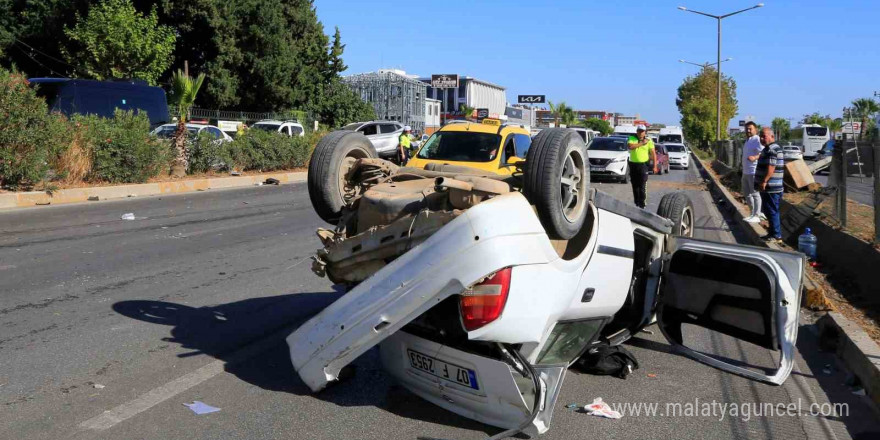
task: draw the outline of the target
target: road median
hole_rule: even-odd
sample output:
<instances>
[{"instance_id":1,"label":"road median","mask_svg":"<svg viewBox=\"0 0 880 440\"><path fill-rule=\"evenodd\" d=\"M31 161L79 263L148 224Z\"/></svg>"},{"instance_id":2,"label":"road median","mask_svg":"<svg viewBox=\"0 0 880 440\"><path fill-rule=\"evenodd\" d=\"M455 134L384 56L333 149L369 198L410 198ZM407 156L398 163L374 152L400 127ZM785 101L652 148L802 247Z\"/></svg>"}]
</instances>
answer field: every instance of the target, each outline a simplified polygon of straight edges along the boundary
<instances>
[{"instance_id":1,"label":"road median","mask_svg":"<svg viewBox=\"0 0 880 440\"><path fill-rule=\"evenodd\" d=\"M140 184L62 189L50 192L46 191L14 192L0 194L0 209L9 209L48 205L68 204L119 199L131 197L177 194L214 189L223 189L252 186L263 183L267 179L272 178L278 180L280 184L286 184L302 182L306 181L307 172L274 172L251 175L223 177L212 177Z\"/></svg>"}]
</instances>

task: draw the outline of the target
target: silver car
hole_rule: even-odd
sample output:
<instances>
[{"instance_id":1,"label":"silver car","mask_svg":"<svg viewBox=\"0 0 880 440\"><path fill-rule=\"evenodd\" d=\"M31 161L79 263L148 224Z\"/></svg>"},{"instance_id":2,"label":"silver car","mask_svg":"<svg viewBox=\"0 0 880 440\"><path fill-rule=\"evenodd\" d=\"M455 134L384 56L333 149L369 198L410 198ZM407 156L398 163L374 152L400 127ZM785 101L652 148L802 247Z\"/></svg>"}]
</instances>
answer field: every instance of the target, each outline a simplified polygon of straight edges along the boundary
<instances>
[{"instance_id":1,"label":"silver car","mask_svg":"<svg viewBox=\"0 0 880 440\"><path fill-rule=\"evenodd\" d=\"M361 132L370 140L377 154L381 157L392 157L396 155L399 137L403 132L404 127L400 122L394 121L369 121L367 122L358 122L346 125L341 129Z\"/></svg>"}]
</instances>

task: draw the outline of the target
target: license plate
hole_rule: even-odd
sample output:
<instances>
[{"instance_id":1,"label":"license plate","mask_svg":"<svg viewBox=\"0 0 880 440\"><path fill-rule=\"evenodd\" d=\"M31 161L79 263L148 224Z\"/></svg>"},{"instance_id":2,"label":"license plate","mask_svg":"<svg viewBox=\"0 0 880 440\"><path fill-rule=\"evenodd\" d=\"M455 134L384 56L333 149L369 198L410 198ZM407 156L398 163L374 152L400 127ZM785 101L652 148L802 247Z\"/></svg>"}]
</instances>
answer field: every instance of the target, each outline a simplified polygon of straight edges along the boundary
<instances>
[{"instance_id":1,"label":"license plate","mask_svg":"<svg viewBox=\"0 0 880 440\"><path fill-rule=\"evenodd\" d=\"M590 171L602 172L606 170L605 167L595 166L591 166L590 169Z\"/></svg>"},{"instance_id":2,"label":"license plate","mask_svg":"<svg viewBox=\"0 0 880 440\"><path fill-rule=\"evenodd\" d=\"M417 370L426 372L439 378L471 388L475 390L479 390L479 388L474 370L468 369L421 353L407 348L407 352L411 367Z\"/></svg>"}]
</instances>

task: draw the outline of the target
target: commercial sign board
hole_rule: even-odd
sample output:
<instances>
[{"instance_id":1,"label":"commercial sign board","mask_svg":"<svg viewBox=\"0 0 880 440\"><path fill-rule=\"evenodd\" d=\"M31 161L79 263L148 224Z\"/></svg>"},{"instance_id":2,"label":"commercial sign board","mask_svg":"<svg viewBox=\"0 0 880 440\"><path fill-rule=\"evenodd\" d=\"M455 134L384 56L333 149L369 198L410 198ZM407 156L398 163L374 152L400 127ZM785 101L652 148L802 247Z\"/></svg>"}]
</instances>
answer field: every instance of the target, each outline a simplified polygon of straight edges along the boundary
<instances>
[{"instance_id":1,"label":"commercial sign board","mask_svg":"<svg viewBox=\"0 0 880 440\"><path fill-rule=\"evenodd\" d=\"M478 108L477 110L476 108L477 118L481 119L489 117L489 109L487 108Z\"/></svg>"},{"instance_id":2,"label":"commercial sign board","mask_svg":"<svg viewBox=\"0 0 880 440\"><path fill-rule=\"evenodd\" d=\"M436 88L442 89L449 88L455 88L459 87L459 78L458 74L431 74L431 87Z\"/></svg>"},{"instance_id":3,"label":"commercial sign board","mask_svg":"<svg viewBox=\"0 0 880 440\"><path fill-rule=\"evenodd\" d=\"M518 103L533 104L546 103L546 95L518 95Z\"/></svg>"},{"instance_id":4,"label":"commercial sign board","mask_svg":"<svg viewBox=\"0 0 880 440\"><path fill-rule=\"evenodd\" d=\"M228 121L218 120L217 126L221 131L228 132L233 132L237 131L242 122L238 121Z\"/></svg>"},{"instance_id":5,"label":"commercial sign board","mask_svg":"<svg viewBox=\"0 0 880 440\"><path fill-rule=\"evenodd\" d=\"M842 127L842 133L850 135L861 135L861 122L854 121L850 122L851 121L844 121Z\"/></svg>"},{"instance_id":6,"label":"commercial sign board","mask_svg":"<svg viewBox=\"0 0 880 440\"><path fill-rule=\"evenodd\" d=\"M737 124L741 127L744 127L746 123L746 121L744 120L739 120L739 124Z\"/></svg>"}]
</instances>

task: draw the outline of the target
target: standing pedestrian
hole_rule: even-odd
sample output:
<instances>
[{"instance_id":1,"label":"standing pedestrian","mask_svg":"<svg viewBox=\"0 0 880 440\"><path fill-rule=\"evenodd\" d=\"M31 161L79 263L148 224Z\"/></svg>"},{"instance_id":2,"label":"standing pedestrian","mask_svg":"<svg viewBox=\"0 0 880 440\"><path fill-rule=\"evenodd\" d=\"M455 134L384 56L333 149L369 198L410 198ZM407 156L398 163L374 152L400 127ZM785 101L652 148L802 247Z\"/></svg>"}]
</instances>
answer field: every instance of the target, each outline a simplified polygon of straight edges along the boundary
<instances>
[{"instance_id":1,"label":"standing pedestrian","mask_svg":"<svg viewBox=\"0 0 880 440\"><path fill-rule=\"evenodd\" d=\"M758 133L757 125L753 121L748 121L745 126L746 131L748 138L743 147L742 156L742 176L741 183L742 193L745 198L750 210L750 215L743 220L752 223L758 223L763 215L761 211L761 196L759 191L755 187L755 174L757 166L757 161L763 148Z\"/></svg>"},{"instance_id":2,"label":"standing pedestrian","mask_svg":"<svg viewBox=\"0 0 880 440\"><path fill-rule=\"evenodd\" d=\"M399 136L398 151L398 156L400 161L400 165L405 165L405 164L411 156L411 147L413 138L411 134L411 128L408 124L404 129L403 133Z\"/></svg>"},{"instance_id":3,"label":"standing pedestrian","mask_svg":"<svg viewBox=\"0 0 880 440\"><path fill-rule=\"evenodd\" d=\"M768 234L761 238L768 242L778 242L782 240L780 220L780 203L783 195L784 159L783 149L775 143L775 136L771 128L765 126L760 133L761 144L765 147L761 152L757 162L757 166L755 174L755 186L761 193L762 210L767 216L769 225Z\"/></svg>"},{"instance_id":4,"label":"standing pedestrian","mask_svg":"<svg viewBox=\"0 0 880 440\"><path fill-rule=\"evenodd\" d=\"M658 164L654 144L652 140L646 137L646 129L644 125L638 125L636 136L630 136L628 140L629 156L629 169L634 201L637 207L645 209L647 200L647 184L649 168L649 162L654 164L653 173L658 175Z\"/></svg>"}]
</instances>

